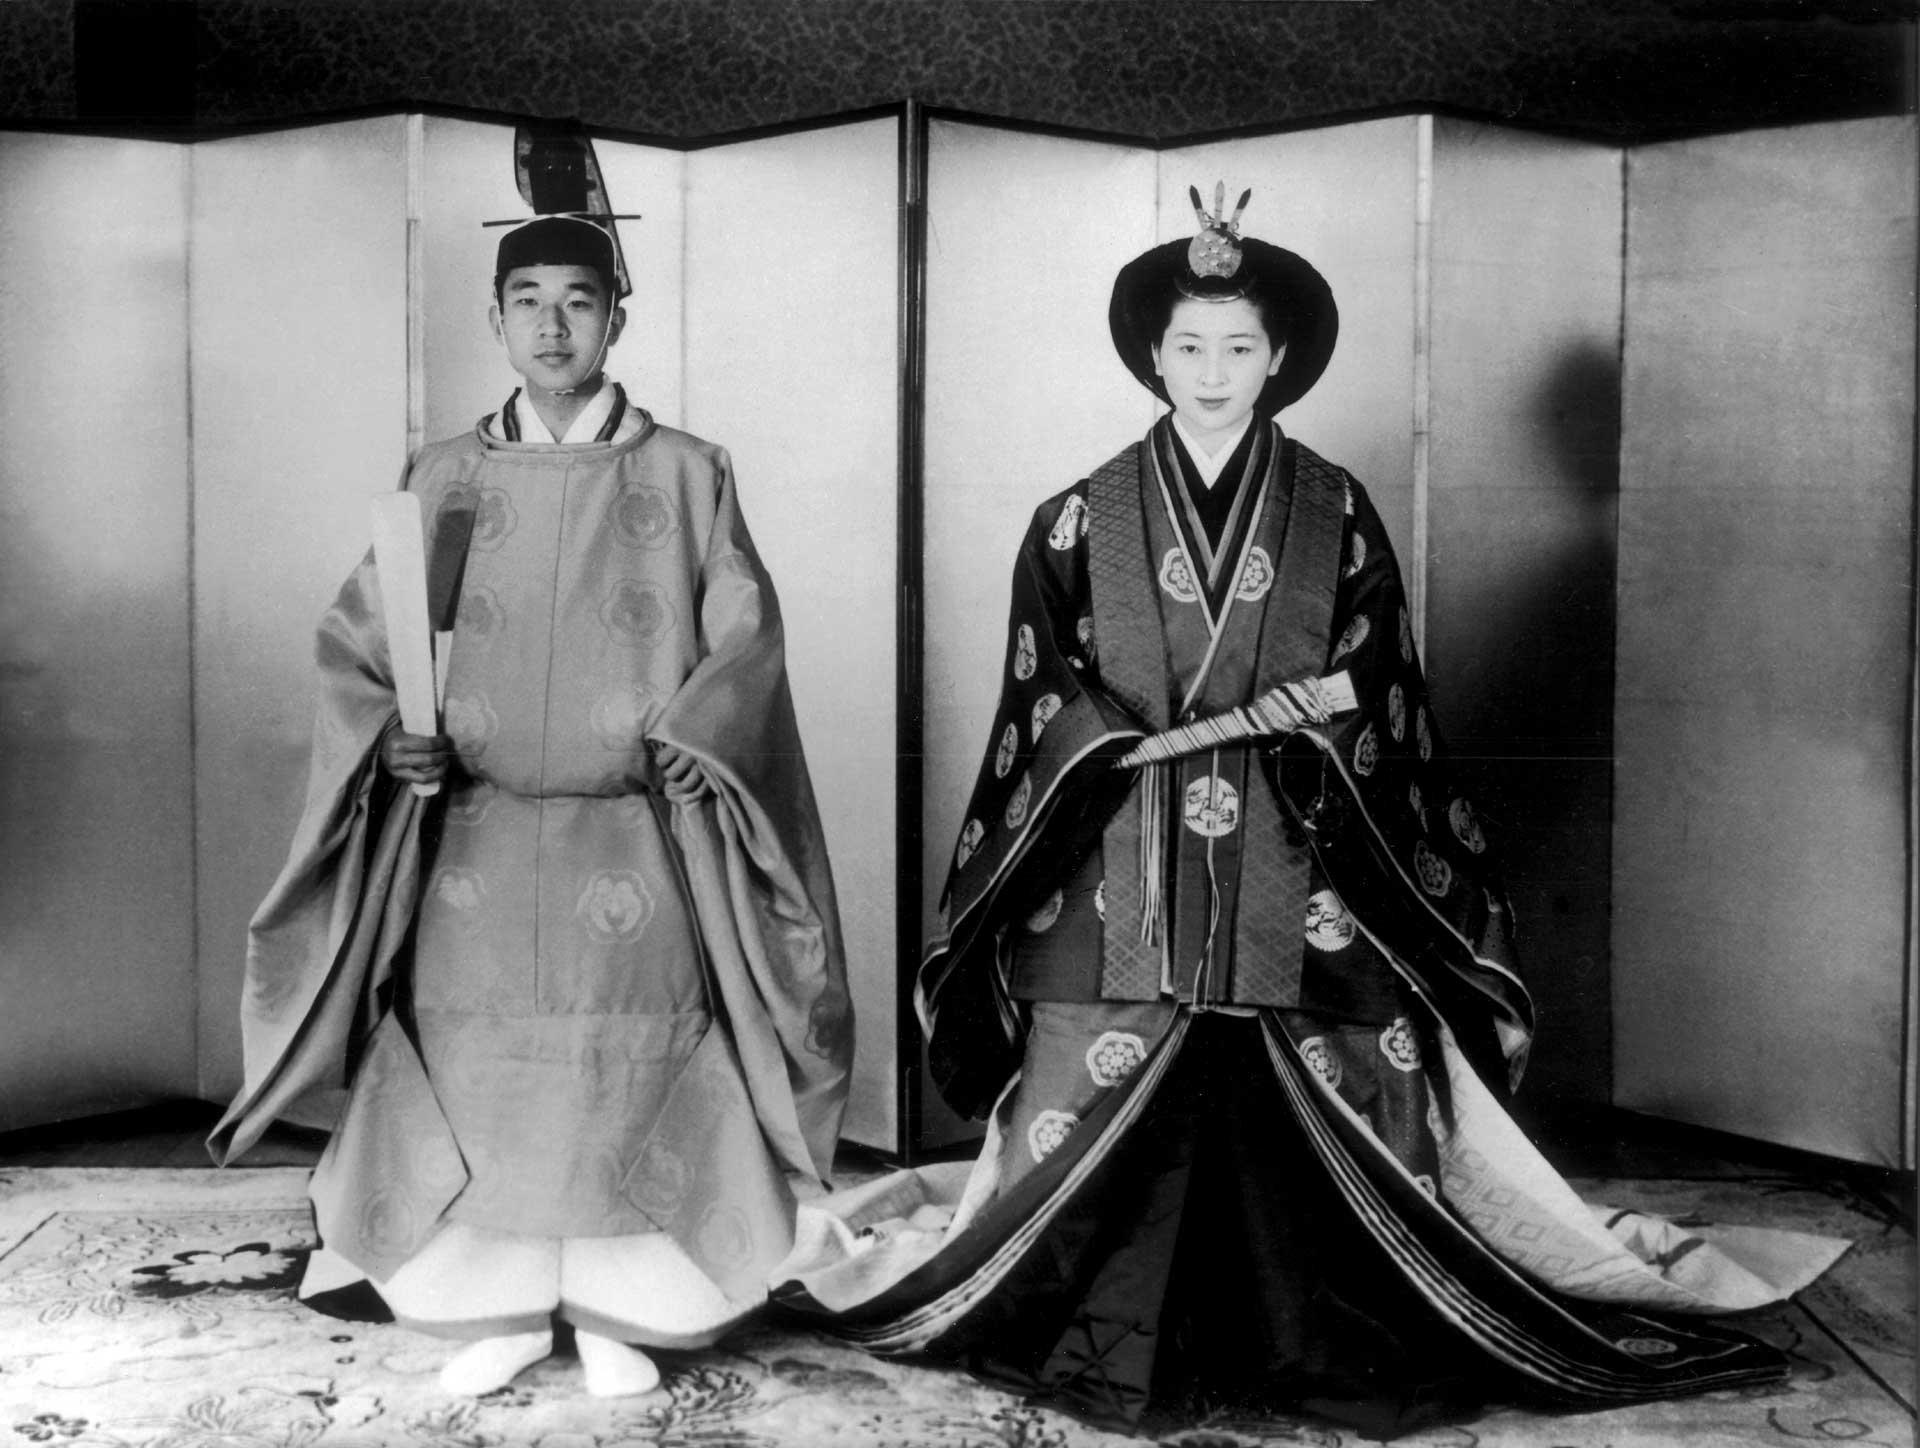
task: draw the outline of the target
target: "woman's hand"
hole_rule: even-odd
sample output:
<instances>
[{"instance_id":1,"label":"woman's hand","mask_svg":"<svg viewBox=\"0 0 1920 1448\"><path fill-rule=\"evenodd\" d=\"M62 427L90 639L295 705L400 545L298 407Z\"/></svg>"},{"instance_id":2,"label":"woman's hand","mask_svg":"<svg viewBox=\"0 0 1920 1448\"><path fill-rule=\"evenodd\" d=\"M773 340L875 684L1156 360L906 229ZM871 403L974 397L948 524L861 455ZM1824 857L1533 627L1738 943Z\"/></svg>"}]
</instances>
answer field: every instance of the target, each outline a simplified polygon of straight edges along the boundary
<instances>
[{"instance_id":1,"label":"woman's hand","mask_svg":"<svg viewBox=\"0 0 1920 1448\"><path fill-rule=\"evenodd\" d=\"M452 740L444 734L426 735L414 734L395 724L382 737L379 747L380 763L387 773L404 782L421 784L436 783L446 778L454 757Z\"/></svg>"}]
</instances>

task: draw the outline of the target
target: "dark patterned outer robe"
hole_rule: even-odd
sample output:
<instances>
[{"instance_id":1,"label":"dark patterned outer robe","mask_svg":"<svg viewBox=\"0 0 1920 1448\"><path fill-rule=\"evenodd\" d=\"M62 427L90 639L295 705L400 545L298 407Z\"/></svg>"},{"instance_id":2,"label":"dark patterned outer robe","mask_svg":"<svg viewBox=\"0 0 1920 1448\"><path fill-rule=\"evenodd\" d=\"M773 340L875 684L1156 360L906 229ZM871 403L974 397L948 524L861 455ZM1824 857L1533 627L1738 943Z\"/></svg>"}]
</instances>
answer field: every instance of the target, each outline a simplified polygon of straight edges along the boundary
<instances>
[{"instance_id":1,"label":"dark patterned outer robe","mask_svg":"<svg viewBox=\"0 0 1920 1448\"><path fill-rule=\"evenodd\" d=\"M506 442L484 429L422 450L405 478L427 517L430 607L453 627L444 714L465 777L425 802L378 771L377 742L396 714L377 568L368 556L319 626L321 689L307 804L284 871L252 923L243 1014L247 1082L212 1140L217 1160L235 1158L280 1114L341 1118L312 1190L324 1242L378 1281L403 1263L446 1221L562 1239L667 1231L730 1296L751 1297L790 1245L794 1196L819 1189L832 1157L848 1079L853 1036L829 867L786 683L779 607L742 518L725 452L650 420L626 441L564 445ZM694 759L711 793L675 802L662 794L654 746L669 745Z\"/></svg>"},{"instance_id":2,"label":"dark patterned outer robe","mask_svg":"<svg viewBox=\"0 0 1920 1448\"><path fill-rule=\"evenodd\" d=\"M1637 1214L1595 1214L1541 1157L1503 1108L1531 1035L1529 1000L1507 961L1505 915L1483 832L1445 767L1387 537L1358 483L1266 424L1258 425L1215 550L1207 545L1166 424L1039 509L1017 559L1001 702L948 880L943 927L921 971L917 996L937 1083L956 1110L992 1118L978 1161L906 1171L801 1208L803 1242L775 1301L870 1352L942 1358L1103 1424L1138 1428L1150 1410L1253 1399L1309 1408L1385 1436L1490 1397L1599 1405L1764 1382L1785 1373L1780 1353L1699 1317L1777 1301L1828 1266L1845 1244L1809 1239L1713 1244ZM1114 762L1144 737L1248 702L1276 684L1347 672L1358 709L1285 738L1209 749L1137 771Z\"/></svg>"},{"instance_id":3,"label":"dark patterned outer robe","mask_svg":"<svg viewBox=\"0 0 1920 1448\"><path fill-rule=\"evenodd\" d=\"M1383 526L1357 481L1267 424L1259 427L1217 549L1211 548L1179 475L1166 420L1146 439L1038 509L1015 566L1002 697L943 897L948 924L932 943L918 986L937 1081L956 1109L980 1115L1018 1061L1018 999L1190 1002L1303 1009L1354 1022L1388 1024L1400 1013L1398 985L1413 972L1433 998L1455 1006L1454 1030L1501 1082L1518 1076L1532 1027L1531 1005L1510 963L1503 905L1478 820L1447 771L1415 651L1404 592ZM1145 735L1247 703L1274 685L1345 670L1360 706L1276 757L1273 739L1207 751L1148 770L1115 770L1113 759Z\"/></svg>"}]
</instances>

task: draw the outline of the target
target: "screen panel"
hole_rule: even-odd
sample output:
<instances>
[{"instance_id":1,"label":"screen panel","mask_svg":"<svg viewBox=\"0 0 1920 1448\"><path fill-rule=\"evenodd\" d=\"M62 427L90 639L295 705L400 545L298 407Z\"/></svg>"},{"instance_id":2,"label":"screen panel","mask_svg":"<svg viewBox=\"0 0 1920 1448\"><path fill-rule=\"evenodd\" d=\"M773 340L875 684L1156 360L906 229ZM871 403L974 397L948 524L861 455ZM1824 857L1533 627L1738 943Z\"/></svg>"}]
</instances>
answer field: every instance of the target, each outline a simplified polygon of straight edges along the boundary
<instances>
[{"instance_id":1,"label":"screen panel","mask_svg":"<svg viewBox=\"0 0 1920 1448\"><path fill-rule=\"evenodd\" d=\"M202 1092L215 1100L230 1095L240 1082L239 1012L247 923L283 862L304 794L314 693L313 643L315 623L368 546L370 497L395 487L404 460L407 406L407 119L399 116L200 143L194 146L190 304L193 383L194 655Z\"/></svg>"},{"instance_id":2,"label":"screen panel","mask_svg":"<svg viewBox=\"0 0 1920 1448\"><path fill-rule=\"evenodd\" d=\"M487 221L530 218L530 209L517 190L513 167L514 125L422 117L422 142L415 202L420 231L416 307L423 338L423 440L437 440L470 430L482 416L497 410L519 382L487 323L495 254L505 227L482 226ZM682 249L685 155L674 150L596 139L593 146L613 209L640 217L616 223L634 291L624 304L628 323L604 363L607 375L622 383L632 399L667 424L679 425L682 414Z\"/></svg>"},{"instance_id":3,"label":"screen panel","mask_svg":"<svg viewBox=\"0 0 1920 1448\"><path fill-rule=\"evenodd\" d=\"M1153 156L1133 148L942 120L930 123L928 144L924 494L924 730L921 940L930 935L966 805L999 699L1014 556L1036 506L1144 435L1161 406L1124 370L1106 325L1110 291L1118 268L1154 242ZM979 1130L952 1117L929 1084L923 1091L922 1145L933 1146Z\"/></svg>"},{"instance_id":4,"label":"screen panel","mask_svg":"<svg viewBox=\"0 0 1920 1448\"><path fill-rule=\"evenodd\" d=\"M929 125L925 465L925 820L922 928L928 934L998 701L1014 556L1036 506L1143 436L1162 408L1123 368L1111 343L1106 310L1118 268L1153 244L1153 156L1132 148L947 121Z\"/></svg>"},{"instance_id":5,"label":"screen panel","mask_svg":"<svg viewBox=\"0 0 1920 1448\"><path fill-rule=\"evenodd\" d=\"M896 628L899 468L899 125L891 116L714 147L687 156L685 427L727 448L734 462L742 508L780 597L795 705L829 847L846 941L856 1022L854 1083L844 1130L847 1139L888 1149L897 1146Z\"/></svg>"},{"instance_id":6,"label":"screen panel","mask_svg":"<svg viewBox=\"0 0 1920 1448\"><path fill-rule=\"evenodd\" d=\"M1443 118L1435 119L1432 150L1425 656L1439 722L1460 764L1459 780L1504 851L1504 871L1522 939L1521 963L1545 1023L1531 1057L1521 1104L1606 1103L1611 1093L1609 984L1614 595L1618 489L1623 153L1613 148Z\"/></svg>"},{"instance_id":7,"label":"screen panel","mask_svg":"<svg viewBox=\"0 0 1920 1448\"><path fill-rule=\"evenodd\" d=\"M194 1091L193 884L188 582L187 147L150 142L10 133L0 137L0 425L9 440L0 461L0 872L0 1130L126 1107Z\"/></svg>"},{"instance_id":8,"label":"screen panel","mask_svg":"<svg viewBox=\"0 0 1920 1448\"><path fill-rule=\"evenodd\" d=\"M1913 560L1915 184L1914 122L1901 117L1791 128L1641 148L1630 157L1616 735L1614 994L1618 1104L1808 1149L1890 1166L1902 1162L1903 1033L1909 880L1908 815Z\"/></svg>"}]
</instances>

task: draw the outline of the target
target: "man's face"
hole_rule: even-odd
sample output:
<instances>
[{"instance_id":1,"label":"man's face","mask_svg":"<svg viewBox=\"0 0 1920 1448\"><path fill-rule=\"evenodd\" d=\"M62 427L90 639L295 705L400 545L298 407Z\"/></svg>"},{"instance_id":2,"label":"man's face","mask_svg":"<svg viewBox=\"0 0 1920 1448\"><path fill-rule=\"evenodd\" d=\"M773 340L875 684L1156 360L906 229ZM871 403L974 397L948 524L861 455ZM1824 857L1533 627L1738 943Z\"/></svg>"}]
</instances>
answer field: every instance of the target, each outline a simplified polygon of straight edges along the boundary
<instances>
[{"instance_id":1,"label":"man's face","mask_svg":"<svg viewBox=\"0 0 1920 1448\"><path fill-rule=\"evenodd\" d=\"M496 337L505 344L512 367L524 378L529 388L551 393L569 391L590 380L599 371L606 349L617 340L624 321L623 311L613 305L597 270L577 265L535 265L511 269L502 282L499 300L490 315Z\"/></svg>"},{"instance_id":2,"label":"man's face","mask_svg":"<svg viewBox=\"0 0 1920 1448\"><path fill-rule=\"evenodd\" d=\"M1205 444L1230 436L1249 417L1268 377L1278 371L1286 350L1273 348L1256 307L1244 299L1209 301L1189 298L1176 303L1164 336L1153 351L1156 372L1162 378L1177 415L1188 431Z\"/></svg>"}]
</instances>

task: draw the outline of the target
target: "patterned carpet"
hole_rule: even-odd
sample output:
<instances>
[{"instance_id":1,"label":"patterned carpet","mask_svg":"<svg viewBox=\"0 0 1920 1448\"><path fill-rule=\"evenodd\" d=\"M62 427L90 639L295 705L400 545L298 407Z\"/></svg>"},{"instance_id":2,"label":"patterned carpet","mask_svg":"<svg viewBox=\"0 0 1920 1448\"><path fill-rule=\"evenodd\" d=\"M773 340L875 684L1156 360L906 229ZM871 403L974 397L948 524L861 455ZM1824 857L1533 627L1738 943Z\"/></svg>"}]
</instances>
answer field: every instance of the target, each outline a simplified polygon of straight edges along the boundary
<instances>
[{"instance_id":1,"label":"patterned carpet","mask_svg":"<svg viewBox=\"0 0 1920 1448\"><path fill-rule=\"evenodd\" d=\"M953 1372L887 1362L769 1322L711 1351L663 1356L664 1386L640 1399L595 1400L582 1395L577 1360L559 1355L484 1399L449 1400L434 1383L445 1345L394 1327L335 1322L300 1307L291 1292L312 1233L303 1202L304 1169L234 1171L41 1169L0 1170L0 1448L496 1448L766 1448L784 1444L860 1448L1105 1448L1143 1442L1088 1429ZM1745 1326L1792 1354L1792 1379L1765 1389L1581 1416L1495 1411L1467 1426L1428 1430L1397 1440L1421 1448L1719 1448L1751 1444L1913 1444L1914 1260L1912 1236L1870 1209L1784 1182L1579 1182L1590 1199L1724 1221L1763 1222L1852 1236L1860 1245L1796 1305L1754 1316ZM1202 1422L1151 1441L1186 1448L1303 1444L1334 1448L1373 1440L1309 1419Z\"/></svg>"}]
</instances>

